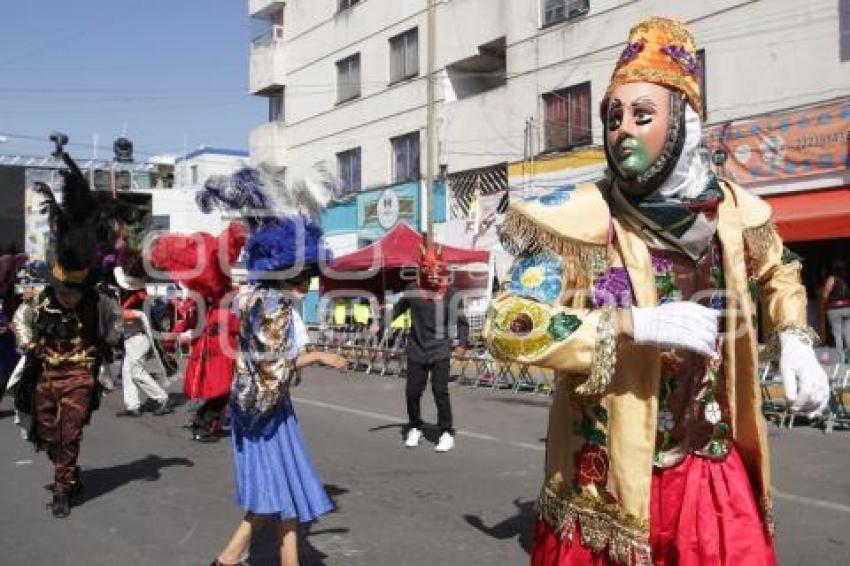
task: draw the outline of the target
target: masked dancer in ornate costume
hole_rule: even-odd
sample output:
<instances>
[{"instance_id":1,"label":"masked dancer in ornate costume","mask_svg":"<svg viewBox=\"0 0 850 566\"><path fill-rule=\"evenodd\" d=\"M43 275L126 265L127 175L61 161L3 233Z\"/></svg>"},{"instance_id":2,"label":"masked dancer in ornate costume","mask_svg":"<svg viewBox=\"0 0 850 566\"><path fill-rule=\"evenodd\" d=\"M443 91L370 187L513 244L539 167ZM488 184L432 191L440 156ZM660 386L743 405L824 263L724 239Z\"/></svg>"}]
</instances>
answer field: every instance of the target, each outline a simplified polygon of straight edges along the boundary
<instances>
[{"instance_id":1,"label":"masked dancer in ornate costume","mask_svg":"<svg viewBox=\"0 0 850 566\"><path fill-rule=\"evenodd\" d=\"M237 297L235 307L240 323L236 372L231 394L233 452L237 503L247 513L214 564L237 564L247 550L252 532L265 518L275 520L281 538L280 561L283 566L297 566L297 524L310 522L331 511L333 506L317 476L301 435L288 390L297 371L312 364L321 364L342 369L348 365L344 358L327 352L306 352L307 332L294 306L306 296L311 278L318 273L318 265L330 258L321 241L322 230L299 210L289 216L282 216L269 197L260 171L245 168L228 179L211 179L198 198L205 210L217 205L241 213L251 232L246 245L247 268L253 284Z\"/></svg>"},{"instance_id":2,"label":"masked dancer in ornate costume","mask_svg":"<svg viewBox=\"0 0 850 566\"><path fill-rule=\"evenodd\" d=\"M541 494L531 563L537 566L622 563L680 565L775 564L771 524L771 490L766 425L762 416L751 289L757 289L790 404L797 410L820 412L828 401L828 383L812 349L813 334L806 326L806 296L799 277L800 263L787 253L772 223L770 207L738 186L712 175L699 153L702 105L696 51L690 31L677 21L652 17L634 27L600 105L610 176L600 183L560 187L512 204L502 228L503 242L518 257L503 293L494 300L484 330L491 351L501 358L555 369L556 381L549 422L545 482Z\"/></svg>"},{"instance_id":3,"label":"masked dancer in ornate costume","mask_svg":"<svg viewBox=\"0 0 850 566\"><path fill-rule=\"evenodd\" d=\"M197 321L202 327L199 332L194 328L181 328L181 332L192 337L189 358L184 374L184 392L189 399L199 399L204 401L195 412L191 425L193 439L200 442L214 442L219 439L234 372L234 353L237 349L238 319L228 306L234 291L230 271L239 256L247 236L246 228L239 222L233 222L218 238L204 232L187 235L162 235L153 240L149 253L152 266L167 273L195 296L194 304L199 305Z\"/></svg>"},{"instance_id":4,"label":"masked dancer in ornate costume","mask_svg":"<svg viewBox=\"0 0 850 566\"><path fill-rule=\"evenodd\" d=\"M125 408L117 416L141 417L142 407L140 391L156 404L152 413L159 416L173 412L167 391L159 382L167 378L165 364L148 315L150 308L146 305L148 296L145 287L147 278L141 255L137 250L127 250L122 255L119 266L114 269L114 276L119 288L123 320L124 355L122 367L122 385Z\"/></svg>"},{"instance_id":5,"label":"masked dancer in ornate costume","mask_svg":"<svg viewBox=\"0 0 850 566\"><path fill-rule=\"evenodd\" d=\"M48 263L47 286L32 308L25 311L16 327L19 345L26 355L26 368L16 396L16 403L22 411L35 415L35 434L32 438L39 449L45 449L55 469L52 510L54 516L61 518L69 516L71 498L81 492L80 472L77 465L83 426L89 422L92 412L99 405L100 385L96 378L101 362L110 357L112 348L120 337L121 316L116 303L96 291L94 287L99 271L97 250L115 243L114 222L119 204L110 200L112 196L93 193L78 167L66 153L60 152L67 169L61 171L63 178L63 201L59 206L47 185L37 184L37 190L46 198L45 206L49 216L51 236L47 252Z\"/></svg>"},{"instance_id":6,"label":"masked dancer in ornate costume","mask_svg":"<svg viewBox=\"0 0 850 566\"><path fill-rule=\"evenodd\" d=\"M418 446L422 436L421 400L430 375L432 391L437 409L440 434L435 448L435 452L447 452L455 446L453 421L449 389L449 374L452 351L451 327L456 327L460 350L465 349L468 340L469 326L455 289L449 285L447 267L442 257L442 247L434 244L420 248L419 281L408 286L394 306L388 321L393 321L407 311L411 313L411 329L406 348L407 363L406 400L408 423L405 445L410 448Z\"/></svg>"},{"instance_id":7,"label":"masked dancer in ornate costume","mask_svg":"<svg viewBox=\"0 0 850 566\"><path fill-rule=\"evenodd\" d=\"M16 341L11 322L21 300L15 287L15 280L19 270L23 267L27 259L26 254L17 252L14 246L10 246L3 255L0 255L0 402L6 392L7 384L19 360L19 355L16 345Z\"/></svg>"}]
</instances>

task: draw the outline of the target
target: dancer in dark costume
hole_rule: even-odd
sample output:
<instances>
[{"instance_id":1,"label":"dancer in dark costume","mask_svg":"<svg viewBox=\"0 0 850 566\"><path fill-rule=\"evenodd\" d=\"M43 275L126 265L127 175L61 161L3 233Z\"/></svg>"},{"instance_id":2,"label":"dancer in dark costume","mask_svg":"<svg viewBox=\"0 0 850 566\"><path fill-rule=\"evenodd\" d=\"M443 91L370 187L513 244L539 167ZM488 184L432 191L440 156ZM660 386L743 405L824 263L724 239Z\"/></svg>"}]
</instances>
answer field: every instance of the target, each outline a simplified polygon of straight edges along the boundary
<instances>
[{"instance_id":1,"label":"dancer in dark costume","mask_svg":"<svg viewBox=\"0 0 850 566\"><path fill-rule=\"evenodd\" d=\"M97 292L94 286L97 279L97 250L114 243L114 221L120 214L118 204L92 192L77 165L60 147L58 153L68 169L61 170L63 181L63 203L57 203L50 188L40 183L36 188L45 198L44 206L49 215L51 238L47 251L48 267L46 288L24 318L19 334L20 346L27 356L25 374L16 396L16 405L35 416L35 433L32 437L38 449L45 449L55 469L51 509L54 517L63 518L70 514L71 498L81 492L78 461L83 428L99 404L100 386L96 378L101 363L109 355L120 334L121 319L116 303Z\"/></svg>"}]
</instances>

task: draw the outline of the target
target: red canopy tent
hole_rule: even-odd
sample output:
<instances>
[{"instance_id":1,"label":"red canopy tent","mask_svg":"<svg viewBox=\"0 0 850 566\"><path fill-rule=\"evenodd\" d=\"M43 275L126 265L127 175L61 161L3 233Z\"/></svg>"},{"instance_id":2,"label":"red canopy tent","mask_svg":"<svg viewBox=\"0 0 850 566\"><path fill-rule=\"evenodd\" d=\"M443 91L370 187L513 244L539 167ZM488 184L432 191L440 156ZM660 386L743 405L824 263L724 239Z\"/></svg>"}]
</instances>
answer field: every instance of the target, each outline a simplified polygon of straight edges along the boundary
<instances>
[{"instance_id":1,"label":"red canopy tent","mask_svg":"<svg viewBox=\"0 0 850 566\"><path fill-rule=\"evenodd\" d=\"M421 245L425 243L425 237L404 222L398 222L381 240L354 252L337 258L330 263L331 271L321 275L321 293L333 290L366 290L378 293L386 290L401 291L407 283L415 279ZM451 266L489 262L489 251L470 250L444 245L442 256L445 262ZM465 271L452 270L452 284L459 288L485 288L488 284L486 276Z\"/></svg>"}]
</instances>

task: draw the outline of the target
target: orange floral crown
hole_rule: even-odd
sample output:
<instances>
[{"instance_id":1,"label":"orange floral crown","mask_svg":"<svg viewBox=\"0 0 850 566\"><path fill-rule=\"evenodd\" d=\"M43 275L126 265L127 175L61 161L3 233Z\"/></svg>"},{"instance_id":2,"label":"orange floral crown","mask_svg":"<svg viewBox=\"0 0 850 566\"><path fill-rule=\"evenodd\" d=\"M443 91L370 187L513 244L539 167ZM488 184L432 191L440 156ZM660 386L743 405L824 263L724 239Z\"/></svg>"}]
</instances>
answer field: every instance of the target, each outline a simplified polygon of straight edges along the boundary
<instances>
[{"instance_id":1,"label":"orange floral crown","mask_svg":"<svg viewBox=\"0 0 850 566\"><path fill-rule=\"evenodd\" d=\"M679 21L660 17L651 17L635 25L630 31L628 42L619 59L603 99L603 110L607 104L611 91L619 85L638 82L650 82L682 92L697 113L702 114L702 95L700 89L700 79L702 71L692 33L686 25Z\"/></svg>"}]
</instances>

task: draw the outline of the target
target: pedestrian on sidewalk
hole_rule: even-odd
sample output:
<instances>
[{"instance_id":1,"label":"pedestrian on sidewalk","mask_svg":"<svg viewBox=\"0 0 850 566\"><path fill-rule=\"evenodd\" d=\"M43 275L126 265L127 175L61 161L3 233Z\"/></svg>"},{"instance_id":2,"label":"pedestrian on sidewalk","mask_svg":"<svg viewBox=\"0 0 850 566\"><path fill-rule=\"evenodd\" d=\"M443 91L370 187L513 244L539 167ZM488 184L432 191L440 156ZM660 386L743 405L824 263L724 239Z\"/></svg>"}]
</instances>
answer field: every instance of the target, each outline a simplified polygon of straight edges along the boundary
<instances>
[{"instance_id":1,"label":"pedestrian on sidewalk","mask_svg":"<svg viewBox=\"0 0 850 566\"><path fill-rule=\"evenodd\" d=\"M199 442L217 442L220 438L232 381L239 323L229 306L234 290L230 271L240 254L248 234L242 223L233 221L217 238L207 233L196 233L188 235L168 234L155 238L150 249L150 263L157 269L167 272L186 289L191 292L191 296L184 298L183 304L195 310L194 321L184 319L175 330L181 337L181 342L187 339L192 342L184 375L184 393L188 399L203 401L195 411L190 424L192 439Z\"/></svg>"},{"instance_id":2,"label":"pedestrian on sidewalk","mask_svg":"<svg viewBox=\"0 0 850 566\"><path fill-rule=\"evenodd\" d=\"M847 349L850 349L850 280L848 276L847 264L842 260L836 260L831 263L829 274L825 280L821 293L821 302L824 306L834 340L835 347L839 352L842 361L846 361Z\"/></svg>"},{"instance_id":3,"label":"pedestrian on sidewalk","mask_svg":"<svg viewBox=\"0 0 850 566\"><path fill-rule=\"evenodd\" d=\"M38 449L45 449L55 469L51 509L54 517L63 518L70 514L71 499L82 492L78 459L83 428L99 404L101 388L96 378L101 362L120 337L120 315L116 304L96 291L94 287L98 273L96 249L114 244L114 203L101 199L92 192L76 164L60 147L59 152L67 168L60 171L63 177L63 201L60 207L48 185L38 184L37 189L45 199L44 205L48 212L51 235L46 255L48 259L47 286L20 326L18 337L26 358L24 376L17 386L16 405L25 412L35 415L34 441Z\"/></svg>"},{"instance_id":4,"label":"pedestrian on sidewalk","mask_svg":"<svg viewBox=\"0 0 850 566\"><path fill-rule=\"evenodd\" d=\"M432 391L437 409L440 435L435 448L435 452L447 452L455 446L455 435L449 391L450 362L452 354L463 355L467 346L469 326L456 290L448 284L448 275L440 246L430 245L421 248L418 282L407 287L402 296L394 305L389 320L394 321L405 312L410 311L411 329L406 348L407 362L407 382L405 391L408 423L404 444L411 449L418 446L422 436L421 399L430 375ZM452 351L452 341L451 330L456 327L459 346ZM379 330L378 324L372 324L372 332L376 334Z\"/></svg>"},{"instance_id":5,"label":"pedestrian on sidewalk","mask_svg":"<svg viewBox=\"0 0 850 566\"><path fill-rule=\"evenodd\" d=\"M144 393L155 405L152 413L158 417L173 412L168 394L158 380L167 380L166 370L145 308L147 297L145 288L146 278L141 253L129 249L122 258L121 264L113 270L116 281L121 290L121 304L123 320L124 355L122 369L122 387L125 408L116 415L120 417L139 417L142 413L142 401L140 393Z\"/></svg>"},{"instance_id":6,"label":"pedestrian on sidewalk","mask_svg":"<svg viewBox=\"0 0 850 566\"><path fill-rule=\"evenodd\" d=\"M296 309L308 292L311 278L318 274L318 265L329 259L329 251L322 246L322 230L298 210L292 216L282 216L273 204L257 170L243 169L227 181L209 180L200 199L209 211L214 205L241 212L251 234L246 245L247 266L252 283L237 296L235 307L240 323L236 372L230 397L236 500L246 514L213 565L239 564L248 550L252 533L263 521L275 521L280 540L280 563L284 566L296 566L298 562L298 524L311 522L332 510L333 505L315 471L302 436L289 393L289 387L299 370L316 363L344 370L349 363L341 356L326 352L306 352L307 333ZM298 194L295 186L273 194ZM326 187L322 184L313 189L312 194Z\"/></svg>"}]
</instances>

